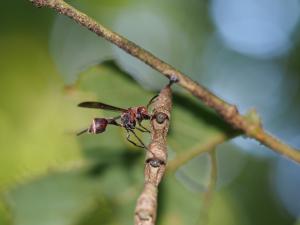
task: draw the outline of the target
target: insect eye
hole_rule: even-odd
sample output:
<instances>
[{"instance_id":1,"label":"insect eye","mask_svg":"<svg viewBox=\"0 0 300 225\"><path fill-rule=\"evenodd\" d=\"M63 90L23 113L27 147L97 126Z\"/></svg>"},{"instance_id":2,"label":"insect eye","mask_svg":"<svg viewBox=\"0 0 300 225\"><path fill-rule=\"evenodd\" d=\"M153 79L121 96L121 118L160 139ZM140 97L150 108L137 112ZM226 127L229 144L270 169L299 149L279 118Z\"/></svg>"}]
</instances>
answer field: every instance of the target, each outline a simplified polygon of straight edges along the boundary
<instances>
[{"instance_id":1,"label":"insect eye","mask_svg":"<svg viewBox=\"0 0 300 225\"><path fill-rule=\"evenodd\" d=\"M155 113L155 118L157 123L161 124L164 123L165 120L169 118L168 117L165 113L160 112L156 114Z\"/></svg>"}]
</instances>

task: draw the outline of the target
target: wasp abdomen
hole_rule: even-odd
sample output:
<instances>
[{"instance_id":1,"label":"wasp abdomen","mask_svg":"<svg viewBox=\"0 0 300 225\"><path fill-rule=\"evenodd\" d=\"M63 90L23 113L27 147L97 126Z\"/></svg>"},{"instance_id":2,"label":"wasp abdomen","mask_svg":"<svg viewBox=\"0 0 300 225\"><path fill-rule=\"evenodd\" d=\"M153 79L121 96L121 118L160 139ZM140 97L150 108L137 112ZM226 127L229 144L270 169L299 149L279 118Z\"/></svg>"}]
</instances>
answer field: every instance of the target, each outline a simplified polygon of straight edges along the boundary
<instances>
[{"instance_id":1,"label":"wasp abdomen","mask_svg":"<svg viewBox=\"0 0 300 225\"><path fill-rule=\"evenodd\" d=\"M106 128L108 123L107 119L101 118L97 118L93 119L92 123L89 129L88 130L89 133L96 134L104 132Z\"/></svg>"}]
</instances>

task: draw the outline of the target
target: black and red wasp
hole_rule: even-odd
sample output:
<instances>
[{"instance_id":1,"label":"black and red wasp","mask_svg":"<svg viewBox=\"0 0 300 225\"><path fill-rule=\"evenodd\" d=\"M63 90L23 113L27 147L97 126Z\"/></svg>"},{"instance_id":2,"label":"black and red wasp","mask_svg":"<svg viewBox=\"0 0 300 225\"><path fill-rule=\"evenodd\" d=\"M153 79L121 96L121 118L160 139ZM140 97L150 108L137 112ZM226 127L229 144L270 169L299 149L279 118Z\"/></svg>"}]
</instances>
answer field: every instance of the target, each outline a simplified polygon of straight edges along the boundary
<instances>
[{"instance_id":1,"label":"black and red wasp","mask_svg":"<svg viewBox=\"0 0 300 225\"><path fill-rule=\"evenodd\" d=\"M127 140L135 146L147 149L147 148L140 138L136 134L134 130L136 129L142 132L151 132L147 128L142 125L142 120L150 120L151 116L148 110L149 107L156 98L157 96L156 94L149 102L146 106L141 106L131 107L127 109L117 107L109 105L104 103L98 102L83 102L77 105L80 107L92 108L115 111L122 113L119 116L111 118L94 118L89 128L82 131L76 135L80 135L87 132L93 134L103 133L106 129L107 125L113 125L121 127L126 129L127 135ZM129 138L132 133L138 141L139 144L136 143ZM116 121L120 118L120 122Z\"/></svg>"}]
</instances>

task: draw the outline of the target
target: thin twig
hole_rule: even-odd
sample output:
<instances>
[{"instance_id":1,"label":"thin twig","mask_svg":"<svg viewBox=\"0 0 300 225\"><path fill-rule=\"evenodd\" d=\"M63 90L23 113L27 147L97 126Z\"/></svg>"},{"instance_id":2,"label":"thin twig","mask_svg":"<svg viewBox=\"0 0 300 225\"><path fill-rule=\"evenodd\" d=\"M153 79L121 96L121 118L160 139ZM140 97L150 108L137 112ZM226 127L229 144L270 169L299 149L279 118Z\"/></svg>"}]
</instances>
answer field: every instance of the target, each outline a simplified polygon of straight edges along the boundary
<instances>
[{"instance_id":1,"label":"thin twig","mask_svg":"<svg viewBox=\"0 0 300 225\"><path fill-rule=\"evenodd\" d=\"M221 144L226 141L235 136L234 135L230 136L229 136L225 134L220 134L214 136L207 140L206 141L205 143L201 143L196 146L193 147L189 150L187 150L182 153L177 155L175 159L174 159L168 163L167 172L168 173L175 173L178 168L187 163L187 162L195 157L207 152L209 152L215 149L217 145Z\"/></svg>"},{"instance_id":2,"label":"thin twig","mask_svg":"<svg viewBox=\"0 0 300 225\"><path fill-rule=\"evenodd\" d=\"M131 55L137 58L147 64L154 69L158 71L170 79L171 77L175 77L180 81L177 83L198 98L209 107L214 109L221 117L233 127L241 131L248 136L253 138L277 152L299 163L300 163L300 151L297 150L283 143L266 132L262 127L261 123L256 121L251 120L239 113L235 105L230 104L218 97L201 85L194 81L184 74L146 50L116 33L110 30L68 4L62 0L28 0L33 3L38 7L46 7L51 8L59 13L69 17L78 23L122 49Z\"/></svg>"},{"instance_id":3,"label":"thin twig","mask_svg":"<svg viewBox=\"0 0 300 225\"><path fill-rule=\"evenodd\" d=\"M152 130L151 135L151 142L149 145L146 155L144 175L145 178L144 189L142 193L138 199L135 212L135 225L154 225L156 220L157 202L157 198L158 186L165 172L167 160L167 144L166 139L169 127L169 123L171 114L172 104L172 94L171 89L169 84L166 87L162 89L156 100L153 104L153 116L151 120L151 126Z\"/></svg>"},{"instance_id":4,"label":"thin twig","mask_svg":"<svg viewBox=\"0 0 300 225\"><path fill-rule=\"evenodd\" d=\"M200 218L199 224L204 225L210 224L209 223L209 213L211 206L214 192L216 187L217 177L217 159L216 150L214 149L208 153L209 155L210 162L211 166L210 173L210 178L207 190L204 194L203 204L199 220Z\"/></svg>"},{"instance_id":5,"label":"thin twig","mask_svg":"<svg viewBox=\"0 0 300 225\"><path fill-rule=\"evenodd\" d=\"M216 149L215 149L210 152L209 151L209 156L211 164L210 178L210 182L208 188L209 191L212 192L215 190L217 181L217 175L218 177L217 170L217 154ZM208 199L210 201L211 196L212 198L211 194L209 194Z\"/></svg>"}]
</instances>

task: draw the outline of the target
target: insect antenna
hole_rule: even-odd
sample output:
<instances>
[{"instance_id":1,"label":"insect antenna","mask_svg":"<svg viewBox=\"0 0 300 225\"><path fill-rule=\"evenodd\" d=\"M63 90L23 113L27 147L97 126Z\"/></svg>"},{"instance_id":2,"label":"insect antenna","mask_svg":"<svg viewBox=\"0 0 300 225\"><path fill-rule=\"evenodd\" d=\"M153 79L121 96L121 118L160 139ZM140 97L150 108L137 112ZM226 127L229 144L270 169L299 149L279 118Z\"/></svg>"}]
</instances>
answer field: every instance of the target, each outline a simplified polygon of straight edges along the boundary
<instances>
[{"instance_id":1,"label":"insect antenna","mask_svg":"<svg viewBox=\"0 0 300 225\"><path fill-rule=\"evenodd\" d=\"M89 129L84 129L86 130L83 130L76 134L78 136L82 134L87 132L88 130Z\"/></svg>"},{"instance_id":2,"label":"insect antenna","mask_svg":"<svg viewBox=\"0 0 300 225\"><path fill-rule=\"evenodd\" d=\"M149 100L149 101L146 107L147 107L147 110L149 108L151 104L155 101L158 96L158 94L154 96Z\"/></svg>"}]
</instances>

